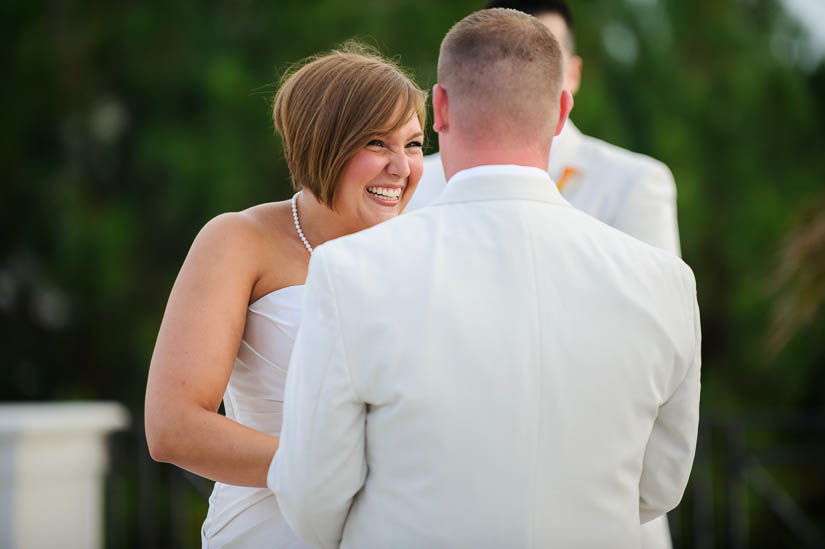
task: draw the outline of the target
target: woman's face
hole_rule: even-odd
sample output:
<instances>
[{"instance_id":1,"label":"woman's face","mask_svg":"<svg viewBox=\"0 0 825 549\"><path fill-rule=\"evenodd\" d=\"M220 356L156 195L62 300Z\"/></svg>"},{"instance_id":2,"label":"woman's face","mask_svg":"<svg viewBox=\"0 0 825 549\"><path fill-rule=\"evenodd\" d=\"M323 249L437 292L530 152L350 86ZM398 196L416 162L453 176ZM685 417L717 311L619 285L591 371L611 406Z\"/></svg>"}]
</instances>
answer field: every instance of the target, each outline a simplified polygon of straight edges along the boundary
<instances>
[{"instance_id":1,"label":"woman's face","mask_svg":"<svg viewBox=\"0 0 825 549\"><path fill-rule=\"evenodd\" d=\"M336 199L336 210L352 231L361 230L396 216L401 213L411 197L422 174L423 162L422 144L424 135L417 116L413 115L405 124L392 133L375 136L345 164L339 180Z\"/></svg>"}]
</instances>

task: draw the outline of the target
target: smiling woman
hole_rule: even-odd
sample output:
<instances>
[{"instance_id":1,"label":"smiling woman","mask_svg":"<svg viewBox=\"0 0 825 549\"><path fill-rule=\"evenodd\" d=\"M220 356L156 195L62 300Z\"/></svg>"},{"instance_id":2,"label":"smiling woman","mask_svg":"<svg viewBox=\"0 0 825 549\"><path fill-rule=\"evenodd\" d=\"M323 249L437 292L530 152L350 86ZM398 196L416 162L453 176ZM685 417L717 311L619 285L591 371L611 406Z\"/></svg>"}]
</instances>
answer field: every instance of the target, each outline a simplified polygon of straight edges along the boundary
<instances>
[{"instance_id":1,"label":"smiling woman","mask_svg":"<svg viewBox=\"0 0 825 549\"><path fill-rule=\"evenodd\" d=\"M267 469L278 446L283 406L283 389L292 346L300 320L303 286L313 246L366 228L400 214L411 196L422 173L422 146L426 96L399 67L363 46L351 43L344 48L308 60L285 76L273 106L273 121L282 141L296 194L291 201L262 204L237 213L226 213L208 222L196 238L172 289L153 353L146 390L145 418L146 436L152 457L217 481L201 533L204 547L303 546L284 522L273 494L265 488ZM227 416L217 413L222 399Z\"/></svg>"}]
</instances>

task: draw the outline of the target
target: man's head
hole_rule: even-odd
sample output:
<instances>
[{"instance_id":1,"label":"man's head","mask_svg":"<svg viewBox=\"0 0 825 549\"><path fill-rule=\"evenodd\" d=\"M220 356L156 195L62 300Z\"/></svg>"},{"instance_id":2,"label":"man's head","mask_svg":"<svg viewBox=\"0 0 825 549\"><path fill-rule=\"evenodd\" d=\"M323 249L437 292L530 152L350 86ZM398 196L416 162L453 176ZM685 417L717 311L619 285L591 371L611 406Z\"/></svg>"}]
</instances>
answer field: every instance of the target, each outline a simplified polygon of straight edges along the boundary
<instances>
[{"instance_id":1,"label":"man's head","mask_svg":"<svg viewBox=\"0 0 825 549\"><path fill-rule=\"evenodd\" d=\"M576 54L575 39L575 27L572 12L565 0L491 0L484 8L504 8L515 9L534 16L547 26L561 44L563 56L564 88L576 95L580 85L583 60Z\"/></svg>"},{"instance_id":2,"label":"man's head","mask_svg":"<svg viewBox=\"0 0 825 549\"><path fill-rule=\"evenodd\" d=\"M530 151L539 155L548 152L553 136L559 132L572 103L570 95L562 90L560 46L551 33L537 19L522 12L506 9L492 9L477 12L465 17L452 28L442 42L438 65L438 83L434 89L435 128L440 134L442 152L460 141L462 151L470 155L482 156L481 150L495 163L506 163L505 151ZM491 154L500 157L500 161L490 158Z\"/></svg>"}]
</instances>

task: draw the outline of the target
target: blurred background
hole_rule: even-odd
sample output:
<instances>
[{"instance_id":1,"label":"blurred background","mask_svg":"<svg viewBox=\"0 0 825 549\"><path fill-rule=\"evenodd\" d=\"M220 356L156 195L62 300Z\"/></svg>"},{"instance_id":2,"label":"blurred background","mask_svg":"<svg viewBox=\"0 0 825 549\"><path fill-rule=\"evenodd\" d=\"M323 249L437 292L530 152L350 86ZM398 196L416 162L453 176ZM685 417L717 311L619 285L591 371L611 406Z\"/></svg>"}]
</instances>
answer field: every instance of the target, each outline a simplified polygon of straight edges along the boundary
<instances>
[{"instance_id":1,"label":"blurred background","mask_svg":"<svg viewBox=\"0 0 825 549\"><path fill-rule=\"evenodd\" d=\"M148 365L168 292L198 228L215 215L291 196L287 170L268 110L279 75L293 62L358 36L408 67L424 88L433 86L439 41L454 22L482 5L482 1L401 0L192 2L184 0L105 2L8 0L0 4L0 57L2 61L0 163L0 401L115 400L132 411L132 429L110 437L111 464L106 484L105 539L107 547L197 547L211 483L149 460L141 420ZM584 60L583 82L572 117L583 132L664 161L676 176L683 257L696 273L704 334L702 423L695 467L684 501L670 517L675 547L825 547L825 1L811 0L570 0L576 17L578 50ZM438 150L435 135L429 131L429 152Z\"/></svg>"}]
</instances>

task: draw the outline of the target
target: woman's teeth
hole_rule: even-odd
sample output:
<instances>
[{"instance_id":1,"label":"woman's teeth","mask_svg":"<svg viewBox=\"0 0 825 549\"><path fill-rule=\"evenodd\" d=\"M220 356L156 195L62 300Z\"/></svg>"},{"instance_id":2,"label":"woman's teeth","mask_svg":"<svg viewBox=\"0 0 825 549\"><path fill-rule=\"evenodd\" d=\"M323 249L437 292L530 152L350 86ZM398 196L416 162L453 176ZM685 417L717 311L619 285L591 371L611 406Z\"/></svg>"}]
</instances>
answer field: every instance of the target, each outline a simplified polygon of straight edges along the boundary
<instances>
[{"instance_id":1,"label":"woman's teeth","mask_svg":"<svg viewBox=\"0 0 825 549\"><path fill-rule=\"evenodd\" d=\"M380 198L390 200L395 200L399 199L402 193L402 188L370 187L367 187L367 191L372 194Z\"/></svg>"}]
</instances>

